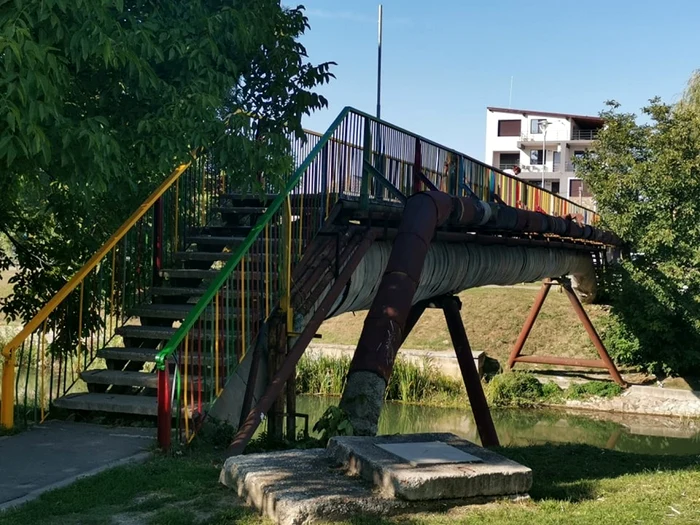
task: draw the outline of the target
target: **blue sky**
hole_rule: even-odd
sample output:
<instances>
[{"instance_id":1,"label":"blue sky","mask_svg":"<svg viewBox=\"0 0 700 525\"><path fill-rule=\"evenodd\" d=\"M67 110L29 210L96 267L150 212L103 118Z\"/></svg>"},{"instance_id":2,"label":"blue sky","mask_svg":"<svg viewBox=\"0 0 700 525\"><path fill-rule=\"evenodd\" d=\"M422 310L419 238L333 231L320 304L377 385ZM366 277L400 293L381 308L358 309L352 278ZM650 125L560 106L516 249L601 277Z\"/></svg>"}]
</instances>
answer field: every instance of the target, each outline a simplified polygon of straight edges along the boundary
<instances>
[{"instance_id":1,"label":"blue sky","mask_svg":"<svg viewBox=\"0 0 700 525\"><path fill-rule=\"evenodd\" d=\"M511 75L514 79L512 103L513 108L596 115L602 108L605 100L614 98L623 104L623 109L636 112L654 95L668 101L677 100L693 70L700 67L700 46L697 39L700 2L689 0L588 0L584 2L560 0L384 0L384 41L382 118L478 158L483 157L486 106L508 106ZM376 101L377 0L300 0L306 6L311 28L302 40L313 62L336 61L334 82L320 90L329 100L329 109L313 115L303 123L313 130L324 131L344 105L375 113Z\"/></svg>"}]
</instances>

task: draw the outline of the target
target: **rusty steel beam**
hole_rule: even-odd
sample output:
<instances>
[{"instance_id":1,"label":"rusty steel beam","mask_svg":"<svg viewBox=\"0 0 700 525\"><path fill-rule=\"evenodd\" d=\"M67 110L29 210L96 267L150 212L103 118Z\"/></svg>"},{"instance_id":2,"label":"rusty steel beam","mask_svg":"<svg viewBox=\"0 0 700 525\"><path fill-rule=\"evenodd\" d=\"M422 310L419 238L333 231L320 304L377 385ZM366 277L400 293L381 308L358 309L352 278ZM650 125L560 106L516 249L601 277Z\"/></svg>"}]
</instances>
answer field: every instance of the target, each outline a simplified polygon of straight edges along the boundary
<instances>
[{"instance_id":1,"label":"rusty steel beam","mask_svg":"<svg viewBox=\"0 0 700 525\"><path fill-rule=\"evenodd\" d=\"M527 318L512 350L506 365L508 369L512 369L515 363L518 359L526 341L531 331L553 283L550 279L545 279L543 283Z\"/></svg>"},{"instance_id":2,"label":"rusty steel beam","mask_svg":"<svg viewBox=\"0 0 700 525\"><path fill-rule=\"evenodd\" d=\"M605 366L609 371L615 382L624 387L626 383L620 374L616 366L610 357L603 343L579 300L568 281L562 279L561 284L573 307L595 347L601 359Z\"/></svg>"},{"instance_id":3,"label":"rusty steel beam","mask_svg":"<svg viewBox=\"0 0 700 525\"><path fill-rule=\"evenodd\" d=\"M374 233L367 232L348 261L333 285L321 302L318 309L289 351L284 362L276 374L263 395L255 406L250 412L235 437L229 449L231 455L241 454L252 437L264 417L280 394L288 378L294 373L297 364L322 323L325 319L330 309L352 275L374 240Z\"/></svg>"},{"instance_id":4,"label":"rusty steel beam","mask_svg":"<svg viewBox=\"0 0 700 525\"><path fill-rule=\"evenodd\" d=\"M483 447L499 447L499 440L482 386L478 371L474 362L472 351L460 313L461 302L455 296L442 298L439 303L442 308L462 375L463 380Z\"/></svg>"},{"instance_id":5,"label":"rusty steel beam","mask_svg":"<svg viewBox=\"0 0 700 525\"><path fill-rule=\"evenodd\" d=\"M548 356L526 355L528 356L520 356L515 359L515 362L520 363L544 364L565 366L599 368L607 368L606 364L600 359L594 359L572 358Z\"/></svg>"}]
</instances>

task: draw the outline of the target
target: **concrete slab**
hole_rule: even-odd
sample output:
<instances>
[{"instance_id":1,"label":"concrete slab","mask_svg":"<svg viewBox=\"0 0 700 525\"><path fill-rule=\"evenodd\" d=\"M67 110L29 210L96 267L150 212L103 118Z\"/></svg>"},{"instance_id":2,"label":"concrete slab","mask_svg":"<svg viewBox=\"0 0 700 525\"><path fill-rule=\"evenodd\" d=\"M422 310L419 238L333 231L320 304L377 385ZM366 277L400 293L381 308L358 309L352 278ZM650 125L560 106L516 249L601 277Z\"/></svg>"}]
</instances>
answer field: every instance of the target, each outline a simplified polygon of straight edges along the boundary
<instances>
[{"instance_id":1,"label":"concrete slab","mask_svg":"<svg viewBox=\"0 0 700 525\"><path fill-rule=\"evenodd\" d=\"M414 467L420 466L456 463L464 463L483 462L483 460L471 454L469 454L447 444L437 441L431 442L418 442L400 443L378 444L377 446L395 455L404 460Z\"/></svg>"},{"instance_id":2,"label":"concrete slab","mask_svg":"<svg viewBox=\"0 0 700 525\"><path fill-rule=\"evenodd\" d=\"M23 503L37 497L44 492L67 485L82 477L93 475L112 467L134 461L144 460L151 454L147 451L154 444L155 428L112 428L95 425L57 421L49 421L22 433L0 438L0 511Z\"/></svg>"},{"instance_id":3,"label":"concrete slab","mask_svg":"<svg viewBox=\"0 0 700 525\"><path fill-rule=\"evenodd\" d=\"M339 464L344 466L350 474L356 474L372 482L388 497L397 497L411 501L515 495L527 493L532 485L532 473L530 469L489 450L480 447L453 434L446 433L420 434L370 437L336 437L331 439L328 445L328 454ZM377 445L401 443L435 442L445 443L463 452L480 458L483 462L466 464L458 463L424 465L417 468Z\"/></svg>"},{"instance_id":4,"label":"concrete slab","mask_svg":"<svg viewBox=\"0 0 700 525\"><path fill-rule=\"evenodd\" d=\"M235 491L245 504L253 507L272 521L281 525L301 525L309 523L340 521L359 516L386 516L395 514L436 510L443 511L448 508L475 503L484 503L494 498L478 498L466 500L442 500L438 502L419 502L388 498L373 488L372 484L360 478L347 476L343 468L334 467L325 449L311 449L264 453L230 457L225 463L220 474L220 482Z\"/></svg>"}]
</instances>

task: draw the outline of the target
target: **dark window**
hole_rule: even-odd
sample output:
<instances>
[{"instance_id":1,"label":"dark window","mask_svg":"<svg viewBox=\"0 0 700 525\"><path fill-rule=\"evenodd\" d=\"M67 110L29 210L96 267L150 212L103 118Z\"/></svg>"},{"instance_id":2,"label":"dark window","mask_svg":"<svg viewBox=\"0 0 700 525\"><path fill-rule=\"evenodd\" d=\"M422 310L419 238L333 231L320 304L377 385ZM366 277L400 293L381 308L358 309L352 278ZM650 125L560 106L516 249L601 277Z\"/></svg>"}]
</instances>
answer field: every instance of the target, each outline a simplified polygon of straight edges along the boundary
<instances>
[{"instance_id":1,"label":"dark window","mask_svg":"<svg viewBox=\"0 0 700 525\"><path fill-rule=\"evenodd\" d=\"M542 165L544 156L543 155L543 151L542 149L536 150L534 149L530 151L530 164L533 165Z\"/></svg>"},{"instance_id":2,"label":"dark window","mask_svg":"<svg viewBox=\"0 0 700 525\"><path fill-rule=\"evenodd\" d=\"M582 180L578 179L571 179L569 182L569 194L570 198L591 197L592 195L588 187Z\"/></svg>"},{"instance_id":3,"label":"dark window","mask_svg":"<svg viewBox=\"0 0 700 525\"><path fill-rule=\"evenodd\" d=\"M498 120L498 136L520 136L521 132L521 120Z\"/></svg>"},{"instance_id":4,"label":"dark window","mask_svg":"<svg viewBox=\"0 0 700 525\"><path fill-rule=\"evenodd\" d=\"M557 151L553 151L553 167L554 171L558 171L560 167L561 163L561 153Z\"/></svg>"},{"instance_id":5,"label":"dark window","mask_svg":"<svg viewBox=\"0 0 700 525\"><path fill-rule=\"evenodd\" d=\"M558 181L552 181L551 186L551 191L558 194L560 191L560 182Z\"/></svg>"},{"instance_id":6,"label":"dark window","mask_svg":"<svg viewBox=\"0 0 700 525\"><path fill-rule=\"evenodd\" d=\"M579 150L575 151L574 150L573 156L576 158L583 158L585 155L585 151Z\"/></svg>"},{"instance_id":7,"label":"dark window","mask_svg":"<svg viewBox=\"0 0 700 525\"><path fill-rule=\"evenodd\" d=\"M546 119L531 119L530 122L530 133L533 134L537 134L542 133L542 129L541 129L540 125L546 121Z\"/></svg>"},{"instance_id":8,"label":"dark window","mask_svg":"<svg viewBox=\"0 0 700 525\"><path fill-rule=\"evenodd\" d=\"M502 166L506 166L506 168L510 168L515 165L520 165L520 153L500 153L500 157L499 164Z\"/></svg>"}]
</instances>

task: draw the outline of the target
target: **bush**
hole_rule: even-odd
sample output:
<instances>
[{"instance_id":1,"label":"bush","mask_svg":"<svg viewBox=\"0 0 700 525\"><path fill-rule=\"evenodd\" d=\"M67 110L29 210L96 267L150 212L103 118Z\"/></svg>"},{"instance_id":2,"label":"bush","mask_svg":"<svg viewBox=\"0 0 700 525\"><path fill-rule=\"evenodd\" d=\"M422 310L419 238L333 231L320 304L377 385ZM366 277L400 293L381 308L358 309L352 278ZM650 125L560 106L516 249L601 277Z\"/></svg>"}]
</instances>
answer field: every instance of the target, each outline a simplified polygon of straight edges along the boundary
<instances>
[{"instance_id":1,"label":"bush","mask_svg":"<svg viewBox=\"0 0 700 525\"><path fill-rule=\"evenodd\" d=\"M603 381L593 381L589 382L571 385L566 389L565 394L567 399L585 399L591 397L600 397L609 398L614 397L622 393L622 387L615 383Z\"/></svg>"},{"instance_id":2,"label":"bush","mask_svg":"<svg viewBox=\"0 0 700 525\"><path fill-rule=\"evenodd\" d=\"M534 406L541 402L543 395L543 387L536 377L529 373L523 372L508 372L494 376L487 386L487 397L491 405L495 407L523 407Z\"/></svg>"}]
</instances>

